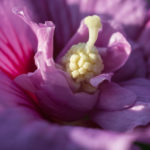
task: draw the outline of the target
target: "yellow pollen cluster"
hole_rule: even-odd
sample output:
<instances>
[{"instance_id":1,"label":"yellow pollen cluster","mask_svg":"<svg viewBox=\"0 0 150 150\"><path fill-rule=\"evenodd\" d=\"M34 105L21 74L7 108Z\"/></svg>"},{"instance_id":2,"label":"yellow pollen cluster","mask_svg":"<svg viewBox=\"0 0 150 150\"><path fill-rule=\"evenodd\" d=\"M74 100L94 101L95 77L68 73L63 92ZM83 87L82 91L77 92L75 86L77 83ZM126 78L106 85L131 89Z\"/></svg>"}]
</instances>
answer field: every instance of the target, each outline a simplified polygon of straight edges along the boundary
<instances>
[{"instance_id":1,"label":"yellow pollen cluster","mask_svg":"<svg viewBox=\"0 0 150 150\"><path fill-rule=\"evenodd\" d=\"M97 39L99 30L102 26L101 24L100 17L95 15L93 16L89 16L84 19L84 23L85 23L89 31L89 41L88 39L87 43L80 43L72 46L70 49L63 58L62 61L62 63L65 69L76 82L81 84L81 86L84 91L91 92L95 91L95 88L90 85L89 81L91 78L100 74L104 68L103 62L99 53L94 45Z\"/></svg>"},{"instance_id":2,"label":"yellow pollen cluster","mask_svg":"<svg viewBox=\"0 0 150 150\"><path fill-rule=\"evenodd\" d=\"M95 76L100 74L104 67L102 61L102 60L98 52L95 47L91 50L90 51L86 50L86 44L82 43L79 43L79 44L72 46L72 47L68 52L63 58L63 64L65 64L65 67L67 71L72 77L72 78L76 80L76 82L89 81L89 79Z\"/></svg>"}]
</instances>

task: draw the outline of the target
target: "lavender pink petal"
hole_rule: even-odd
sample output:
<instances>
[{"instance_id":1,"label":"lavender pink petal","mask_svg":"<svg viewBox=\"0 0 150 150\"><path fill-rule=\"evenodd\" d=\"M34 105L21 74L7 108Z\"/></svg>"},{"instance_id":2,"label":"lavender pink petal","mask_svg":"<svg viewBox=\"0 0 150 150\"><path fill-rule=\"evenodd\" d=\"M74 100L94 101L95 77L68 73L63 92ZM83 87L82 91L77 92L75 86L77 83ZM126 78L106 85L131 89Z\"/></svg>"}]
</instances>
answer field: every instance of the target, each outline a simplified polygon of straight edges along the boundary
<instances>
[{"instance_id":1,"label":"lavender pink petal","mask_svg":"<svg viewBox=\"0 0 150 150\"><path fill-rule=\"evenodd\" d=\"M147 125L150 121L149 114L150 116L150 97L149 93L150 87L149 85L150 81L146 79L138 78L137 79L133 79L122 83L121 84L123 87L136 95L136 98L134 102L129 108L125 108L121 110L112 110L108 111L102 110L97 110L93 117L94 118L93 120L99 124L99 125L105 129L117 131L127 131L132 130L136 127L143 126Z\"/></svg>"},{"instance_id":2,"label":"lavender pink petal","mask_svg":"<svg viewBox=\"0 0 150 150\"><path fill-rule=\"evenodd\" d=\"M11 12L12 6L10 2L6 0L7 1L1 1L0 4L0 16L1 20L0 25L0 70L7 73L11 77L13 78L23 73L26 73L35 69L33 58L35 52L36 40L34 35L30 28L20 19L17 17Z\"/></svg>"},{"instance_id":3,"label":"lavender pink petal","mask_svg":"<svg viewBox=\"0 0 150 150\"><path fill-rule=\"evenodd\" d=\"M15 85L9 77L3 73L0 73L0 95L1 93L0 105L0 149L4 149L7 150L11 149L20 150L20 149L24 150L28 149L29 150L34 150L32 149L40 150L42 149L47 150L51 149L56 150L60 149L71 150L80 150L87 149L85 150L97 149L101 149L105 148L107 150L129 150L129 149L136 137L135 135L123 134L116 133L98 130L96 129L91 129L79 127L64 126L60 126L49 122L43 119L39 113L32 104L29 97ZM115 144L115 149L113 148ZM116 149L116 145L118 148ZM109 145L108 143L109 140Z\"/></svg>"}]
</instances>

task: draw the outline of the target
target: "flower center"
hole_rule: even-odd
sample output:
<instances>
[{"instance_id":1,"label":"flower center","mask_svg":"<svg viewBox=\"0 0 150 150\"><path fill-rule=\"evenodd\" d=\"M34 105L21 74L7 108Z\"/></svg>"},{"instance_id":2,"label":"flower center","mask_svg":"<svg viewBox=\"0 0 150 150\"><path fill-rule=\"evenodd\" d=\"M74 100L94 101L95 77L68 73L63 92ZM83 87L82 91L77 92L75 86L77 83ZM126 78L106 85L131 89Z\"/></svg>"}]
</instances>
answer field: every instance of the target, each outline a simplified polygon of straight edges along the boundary
<instances>
[{"instance_id":1,"label":"flower center","mask_svg":"<svg viewBox=\"0 0 150 150\"><path fill-rule=\"evenodd\" d=\"M97 39L99 30L102 27L100 19L98 16L94 15L95 16L89 16L84 19L84 22L88 28L89 32L89 41L88 39L87 43L80 43L72 46L70 49L63 58L62 61L63 64L66 70L75 81L76 82L80 84L81 84L82 88L88 92L94 92L95 90L95 88L90 85L89 80L93 77L99 75L102 71L104 67L103 62L100 55L99 55L98 51L94 45Z\"/></svg>"}]
</instances>

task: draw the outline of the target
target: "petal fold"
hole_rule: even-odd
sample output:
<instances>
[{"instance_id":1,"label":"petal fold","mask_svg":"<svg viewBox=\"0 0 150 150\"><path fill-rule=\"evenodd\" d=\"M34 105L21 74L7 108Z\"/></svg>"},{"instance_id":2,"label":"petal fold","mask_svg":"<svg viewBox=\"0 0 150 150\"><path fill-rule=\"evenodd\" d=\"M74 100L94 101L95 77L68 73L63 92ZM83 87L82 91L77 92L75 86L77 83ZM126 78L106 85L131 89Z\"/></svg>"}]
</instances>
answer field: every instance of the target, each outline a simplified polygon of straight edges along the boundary
<instances>
[{"instance_id":1,"label":"petal fold","mask_svg":"<svg viewBox=\"0 0 150 150\"><path fill-rule=\"evenodd\" d=\"M90 84L95 87L97 88L101 83L105 81L109 81L110 83L111 79L111 78L113 74L114 73L108 73L104 74L105 73L101 74L100 75L95 77L90 80Z\"/></svg>"},{"instance_id":2,"label":"petal fold","mask_svg":"<svg viewBox=\"0 0 150 150\"><path fill-rule=\"evenodd\" d=\"M92 95L91 94L83 93L74 93L71 88L69 82L65 73L58 69L53 66L46 68L46 72L43 72L44 78L42 76L39 71L36 72L32 74L25 75L19 76L19 77L15 79L16 83L22 87L23 88L32 92L37 96L38 100L38 104L41 108L43 112L53 118L55 118L67 121L71 121L75 120L80 119L90 112L94 106L96 102L98 96L98 92ZM36 79L38 79L38 84L36 80Z\"/></svg>"},{"instance_id":3,"label":"petal fold","mask_svg":"<svg viewBox=\"0 0 150 150\"><path fill-rule=\"evenodd\" d=\"M131 52L131 47L130 45L121 33L117 32L113 34L112 35L110 38L108 47L105 52L105 54L103 51L102 55L104 66L104 72L112 72L117 70L123 66L126 62ZM101 54L101 51L100 52Z\"/></svg>"},{"instance_id":4,"label":"petal fold","mask_svg":"<svg viewBox=\"0 0 150 150\"><path fill-rule=\"evenodd\" d=\"M53 118L58 118L62 120L73 120L80 119L90 112L94 106L96 102L98 94L98 92L92 95L93 94L81 93L77 93L72 90L72 87L75 88L75 83L71 82L71 80L63 70L56 64L55 63L52 57L53 42L52 41L53 36L54 28L53 24L49 22L46 23L46 25L38 25L32 21L25 11L20 11L20 10L16 12L22 17L25 22L30 25L38 39L38 48L37 52L35 56L35 61L37 66L37 70L35 72L21 75L16 78L15 81L18 85L24 89L25 89L30 92L33 92L37 97L38 104L43 112L47 115Z\"/></svg>"},{"instance_id":5,"label":"petal fold","mask_svg":"<svg viewBox=\"0 0 150 150\"><path fill-rule=\"evenodd\" d=\"M25 10L14 10L14 12L24 20L31 28L34 32L38 40L38 45L37 50L38 50L36 54L37 56L39 52L43 53L43 56L46 62L48 63L47 61L53 57L53 41L54 31L55 27L53 23L49 21L45 22L45 24L37 24L32 21L28 15L27 11ZM37 66L39 66L39 62L36 62Z\"/></svg>"}]
</instances>

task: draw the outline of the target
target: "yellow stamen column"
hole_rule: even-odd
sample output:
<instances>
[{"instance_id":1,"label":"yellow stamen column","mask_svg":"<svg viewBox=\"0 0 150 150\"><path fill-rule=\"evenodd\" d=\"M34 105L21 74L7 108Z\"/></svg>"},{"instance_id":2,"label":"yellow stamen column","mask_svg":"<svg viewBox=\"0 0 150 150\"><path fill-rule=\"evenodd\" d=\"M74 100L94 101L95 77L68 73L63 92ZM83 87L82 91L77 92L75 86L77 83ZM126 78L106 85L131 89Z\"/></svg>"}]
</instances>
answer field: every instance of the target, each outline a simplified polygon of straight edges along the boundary
<instances>
[{"instance_id":1,"label":"yellow stamen column","mask_svg":"<svg viewBox=\"0 0 150 150\"><path fill-rule=\"evenodd\" d=\"M102 26L101 24L100 17L95 15L93 16L89 16L84 19L84 22L88 28L89 32L89 38L87 42L88 43L80 43L76 45L73 45L63 58L62 60L63 66L64 64L65 69L70 75L74 80L76 82L80 84L82 89L83 90L91 93L95 91L95 88L90 85L89 80L93 77L99 75L102 71L104 67L103 62L95 46L94 45L97 39L99 30Z\"/></svg>"},{"instance_id":2,"label":"yellow stamen column","mask_svg":"<svg viewBox=\"0 0 150 150\"><path fill-rule=\"evenodd\" d=\"M98 37L98 33L100 28L102 27L100 19L100 17L95 15L93 16L89 16L84 19L84 23L87 25L89 32L89 39L86 45L87 49L92 50L96 41Z\"/></svg>"}]
</instances>

